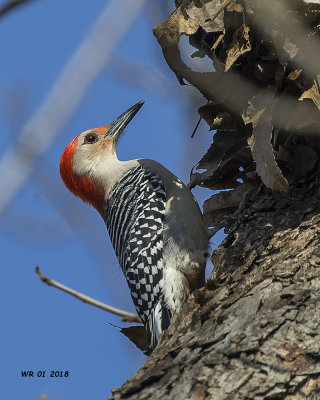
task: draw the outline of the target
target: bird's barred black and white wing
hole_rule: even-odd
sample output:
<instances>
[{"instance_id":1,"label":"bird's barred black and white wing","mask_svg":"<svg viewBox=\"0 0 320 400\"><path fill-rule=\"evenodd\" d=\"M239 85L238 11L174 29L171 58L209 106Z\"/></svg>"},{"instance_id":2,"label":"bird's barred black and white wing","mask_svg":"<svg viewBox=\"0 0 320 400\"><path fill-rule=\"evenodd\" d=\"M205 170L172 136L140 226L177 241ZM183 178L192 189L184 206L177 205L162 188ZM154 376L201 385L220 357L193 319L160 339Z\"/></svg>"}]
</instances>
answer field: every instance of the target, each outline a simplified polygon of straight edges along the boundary
<instances>
[{"instance_id":1,"label":"bird's barred black and white wing","mask_svg":"<svg viewBox=\"0 0 320 400\"><path fill-rule=\"evenodd\" d=\"M130 170L125 174L111 193L106 206L106 223L112 243L122 269L127 281L136 310L145 326L149 336L151 350L155 347L162 331L168 327L172 315L166 306L163 291L163 231L166 201L166 195L164 185L159 176L140 166Z\"/></svg>"}]
</instances>

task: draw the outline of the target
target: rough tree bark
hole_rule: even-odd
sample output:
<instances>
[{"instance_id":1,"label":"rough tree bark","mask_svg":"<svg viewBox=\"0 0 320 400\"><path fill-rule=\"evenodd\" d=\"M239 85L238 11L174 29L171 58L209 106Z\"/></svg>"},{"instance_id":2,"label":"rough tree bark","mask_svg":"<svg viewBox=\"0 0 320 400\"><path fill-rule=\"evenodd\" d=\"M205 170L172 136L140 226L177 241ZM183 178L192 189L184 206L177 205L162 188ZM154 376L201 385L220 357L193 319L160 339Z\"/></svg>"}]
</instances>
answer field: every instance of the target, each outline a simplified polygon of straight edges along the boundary
<instances>
[{"instance_id":1,"label":"rough tree bark","mask_svg":"<svg viewBox=\"0 0 320 400\"><path fill-rule=\"evenodd\" d=\"M320 0L265 1L253 0L176 0L177 9L164 23L155 28L154 32L168 64L181 83L187 81L201 92L209 102L198 111L215 132L212 146L198 165L207 171L193 174L190 184L229 190L212 196L204 205L205 218L209 226L220 226L224 216L237 210L244 193L246 201L229 221L233 221L226 239L212 254L214 270L205 287L192 294L181 313L173 318L172 323L143 367L121 387L113 390L112 399L195 399L284 399L289 400L320 399L320 187L319 182L320 128L320 47L318 38L320 29ZM182 61L178 45L181 34L188 35L191 44L198 48L197 56L207 55L213 60L214 70L208 73L194 71Z\"/></svg>"}]
</instances>

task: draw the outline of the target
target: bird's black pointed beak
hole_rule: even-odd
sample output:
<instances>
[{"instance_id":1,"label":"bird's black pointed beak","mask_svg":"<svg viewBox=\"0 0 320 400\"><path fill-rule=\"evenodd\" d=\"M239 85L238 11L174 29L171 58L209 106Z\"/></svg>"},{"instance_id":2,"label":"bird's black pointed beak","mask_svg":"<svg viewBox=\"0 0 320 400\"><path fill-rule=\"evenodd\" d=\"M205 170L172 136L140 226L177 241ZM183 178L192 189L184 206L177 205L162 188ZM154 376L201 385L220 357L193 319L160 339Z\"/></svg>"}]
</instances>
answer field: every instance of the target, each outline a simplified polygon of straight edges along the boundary
<instances>
[{"instance_id":1,"label":"bird's black pointed beak","mask_svg":"<svg viewBox=\"0 0 320 400\"><path fill-rule=\"evenodd\" d=\"M109 137L111 138L116 142L123 131L136 114L143 105L145 100L141 100L141 101L131 107L114 120L109 126L109 128L105 135L105 137Z\"/></svg>"}]
</instances>

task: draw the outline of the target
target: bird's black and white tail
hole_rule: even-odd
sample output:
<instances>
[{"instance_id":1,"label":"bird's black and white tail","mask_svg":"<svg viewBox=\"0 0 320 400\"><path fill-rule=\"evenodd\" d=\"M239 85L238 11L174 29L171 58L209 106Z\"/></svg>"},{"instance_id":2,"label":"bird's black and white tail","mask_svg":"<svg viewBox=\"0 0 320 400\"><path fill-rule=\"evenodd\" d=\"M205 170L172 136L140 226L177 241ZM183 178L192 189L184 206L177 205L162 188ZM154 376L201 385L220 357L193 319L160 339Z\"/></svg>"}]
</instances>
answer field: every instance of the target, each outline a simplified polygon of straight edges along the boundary
<instances>
[{"instance_id":1,"label":"bird's black and white tail","mask_svg":"<svg viewBox=\"0 0 320 400\"><path fill-rule=\"evenodd\" d=\"M150 349L153 350L156 346L163 331L168 328L172 315L171 311L167 307L163 298L156 304L156 305L150 314L147 320L145 325L147 332L149 340L150 345Z\"/></svg>"}]
</instances>

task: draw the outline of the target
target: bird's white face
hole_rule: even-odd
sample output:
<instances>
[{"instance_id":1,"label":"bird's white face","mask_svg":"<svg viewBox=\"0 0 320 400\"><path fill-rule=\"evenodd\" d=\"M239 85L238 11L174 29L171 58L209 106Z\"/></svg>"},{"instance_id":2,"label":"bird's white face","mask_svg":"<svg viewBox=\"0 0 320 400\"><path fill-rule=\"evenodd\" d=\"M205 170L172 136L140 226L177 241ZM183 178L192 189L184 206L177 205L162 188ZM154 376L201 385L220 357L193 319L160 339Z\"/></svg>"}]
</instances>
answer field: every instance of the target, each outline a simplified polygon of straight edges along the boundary
<instances>
[{"instance_id":1,"label":"bird's white face","mask_svg":"<svg viewBox=\"0 0 320 400\"><path fill-rule=\"evenodd\" d=\"M112 137L105 136L109 129L109 125L101 127L88 130L82 133L75 138L68 144L63 153L60 160L60 174L65 184L69 190L84 201L92 204L102 214L103 208L105 194L108 189L110 174L109 170L118 162L115 150L115 143Z\"/></svg>"},{"instance_id":2,"label":"bird's white face","mask_svg":"<svg viewBox=\"0 0 320 400\"><path fill-rule=\"evenodd\" d=\"M112 161L117 159L114 142L109 136L105 136L109 126L105 126L88 130L80 134L77 139L73 159L73 171L75 174L80 176L87 175L97 179L101 176L105 175L108 166L112 165Z\"/></svg>"}]
</instances>

